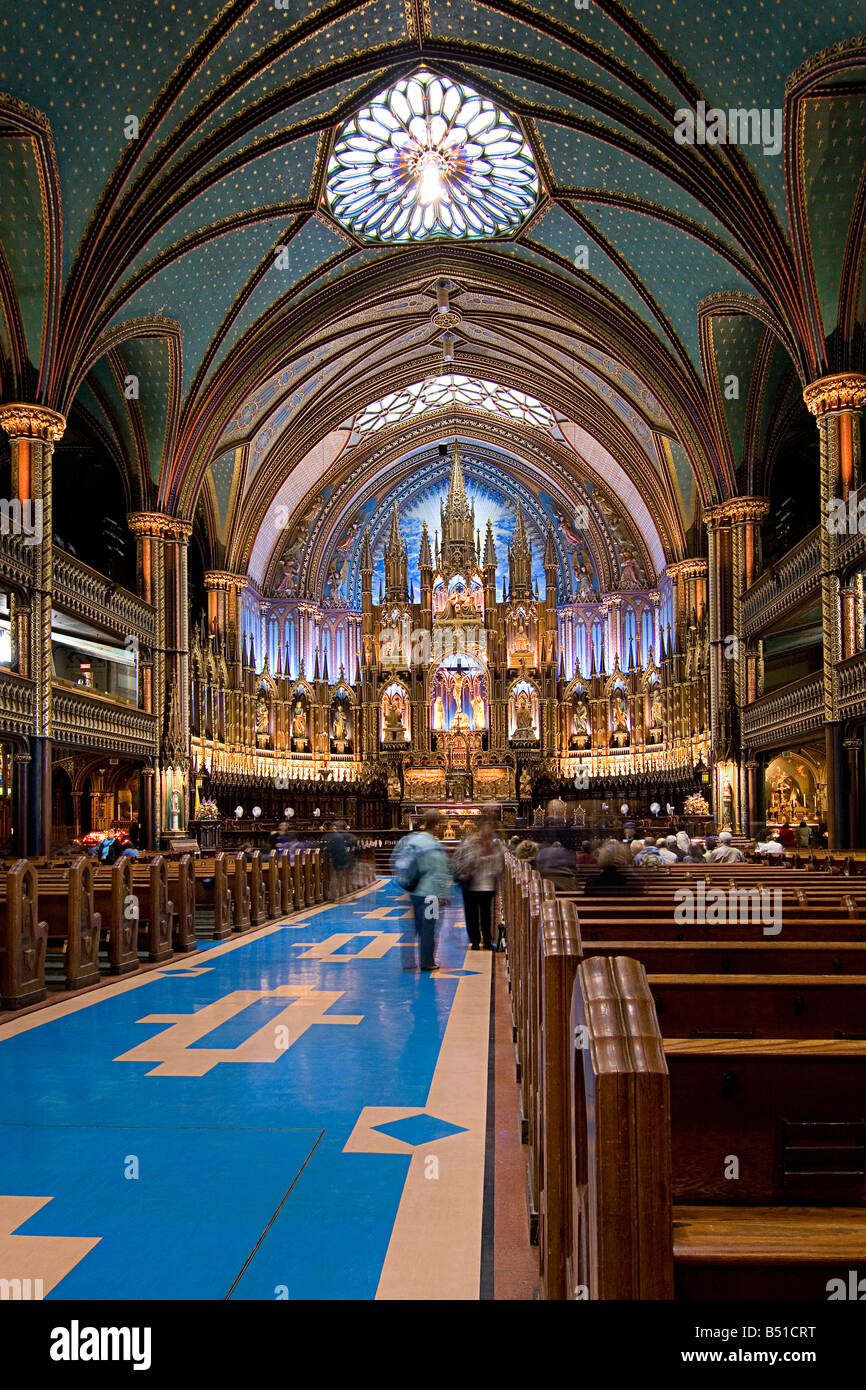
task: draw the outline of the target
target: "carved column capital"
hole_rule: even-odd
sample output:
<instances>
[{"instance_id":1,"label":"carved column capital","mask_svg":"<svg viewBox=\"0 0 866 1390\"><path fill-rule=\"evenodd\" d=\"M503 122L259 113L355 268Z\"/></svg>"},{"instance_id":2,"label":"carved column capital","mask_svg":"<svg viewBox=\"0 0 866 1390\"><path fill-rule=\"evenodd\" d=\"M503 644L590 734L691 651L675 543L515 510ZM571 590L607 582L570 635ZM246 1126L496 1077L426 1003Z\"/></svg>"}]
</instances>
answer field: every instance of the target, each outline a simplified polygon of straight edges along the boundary
<instances>
[{"instance_id":1,"label":"carved column capital","mask_svg":"<svg viewBox=\"0 0 866 1390\"><path fill-rule=\"evenodd\" d=\"M666 566L665 573L668 577L675 579L679 578L684 580L693 578L702 579L707 577L708 563L706 559L696 558L689 558L676 562L672 562Z\"/></svg>"},{"instance_id":2,"label":"carved column capital","mask_svg":"<svg viewBox=\"0 0 866 1390\"><path fill-rule=\"evenodd\" d=\"M187 543L192 533L193 523L188 520L171 516L160 512L135 512L127 515L128 528L139 538L150 538Z\"/></svg>"},{"instance_id":3,"label":"carved column capital","mask_svg":"<svg viewBox=\"0 0 866 1390\"><path fill-rule=\"evenodd\" d=\"M847 410L858 410L866 406L866 375L860 373L844 372L822 377L809 384L803 391L803 398L807 408L815 417L819 418L829 413Z\"/></svg>"},{"instance_id":4,"label":"carved column capital","mask_svg":"<svg viewBox=\"0 0 866 1390\"><path fill-rule=\"evenodd\" d=\"M54 444L61 439L66 429L66 420L64 416L46 407L22 403L7 403L0 406L0 427L12 438L35 439Z\"/></svg>"},{"instance_id":5,"label":"carved column capital","mask_svg":"<svg viewBox=\"0 0 866 1390\"><path fill-rule=\"evenodd\" d=\"M730 498L704 512L704 521L707 526L756 522L763 521L769 511L769 498L755 496L740 496Z\"/></svg>"},{"instance_id":6,"label":"carved column capital","mask_svg":"<svg viewBox=\"0 0 866 1390\"><path fill-rule=\"evenodd\" d=\"M204 572L204 588L209 591L224 592L239 591L246 587L249 582L248 576L226 571L213 570Z\"/></svg>"}]
</instances>

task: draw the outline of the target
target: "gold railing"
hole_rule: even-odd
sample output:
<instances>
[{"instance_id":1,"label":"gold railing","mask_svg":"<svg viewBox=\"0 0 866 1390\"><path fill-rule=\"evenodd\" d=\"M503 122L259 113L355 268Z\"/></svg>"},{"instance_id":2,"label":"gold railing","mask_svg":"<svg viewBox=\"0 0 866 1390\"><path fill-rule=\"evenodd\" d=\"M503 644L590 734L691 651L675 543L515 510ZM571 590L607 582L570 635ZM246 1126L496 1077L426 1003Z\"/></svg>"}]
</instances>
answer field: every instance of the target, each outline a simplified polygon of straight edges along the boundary
<instances>
[{"instance_id":1,"label":"gold railing","mask_svg":"<svg viewBox=\"0 0 866 1390\"><path fill-rule=\"evenodd\" d=\"M783 556L781 560L764 572L744 594L741 600L741 614L742 636L747 639L757 636L781 616L808 597L820 585L821 551L821 529L819 525Z\"/></svg>"},{"instance_id":2,"label":"gold railing","mask_svg":"<svg viewBox=\"0 0 866 1390\"><path fill-rule=\"evenodd\" d=\"M153 640L156 630L156 609L128 590L117 585L79 560L55 548L53 572L54 605L106 631L121 637L133 636L146 645Z\"/></svg>"},{"instance_id":3,"label":"gold railing","mask_svg":"<svg viewBox=\"0 0 866 1390\"><path fill-rule=\"evenodd\" d=\"M741 714L741 729L744 742L753 747L778 736L799 737L820 729L824 723L823 678L821 673L808 675L763 697L744 709Z\"/></svg>"},{"instance_id":4,"label":"gold railing","mask_svg":"<svg viewBox=\"0 0 866 1390\"><path fill-rule=\"evenodd\" d=\"M96 692L69 688L53 681L52 686L52 718L53 738L58 743L92 746L135 755L155 755L157 744L157 723L156 716Z\"/></svg>"},{"instance_id":5,"label":"gold railing","mask_svg":"<svg viewBox=\"0 0 866 1390\"><path fill-rule=\"evenodd\" d=\"M32 733L34 726L34 682L5 668L0 668L0 725L5 731L24 734Z\"/></svg>"},{"instance_id":6,"label":"gold railing","mask_svg":"<svg viewBox=\"0 0 866 1390\"><path fill-rule=\"evenodd\" d=\"M866 651L860 651L838 664L836 668L838 675L839 713L845 717L854 717L866 713Z\"/></svg>"}]
</instances>

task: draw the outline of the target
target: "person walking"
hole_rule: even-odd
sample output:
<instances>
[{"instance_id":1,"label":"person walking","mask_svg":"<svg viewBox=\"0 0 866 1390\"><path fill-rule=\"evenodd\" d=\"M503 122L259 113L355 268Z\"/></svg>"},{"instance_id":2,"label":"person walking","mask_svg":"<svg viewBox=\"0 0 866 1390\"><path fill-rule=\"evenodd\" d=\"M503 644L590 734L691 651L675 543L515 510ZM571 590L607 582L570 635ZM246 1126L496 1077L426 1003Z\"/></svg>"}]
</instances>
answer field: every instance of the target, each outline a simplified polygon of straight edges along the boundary
<instances>
[{"instance_id":1,"label":"person walking","mask_svg":"<svg viewBox=\"0 0 866 1390\"><path fill-rule=\"evenodd\" d=\"M444 905L450 898L450 880L446 855L440 843L442 820L438 811L428 810L424 814L418 831L403 838L395 849L392 861L392 869L399 885L409 893L413 909L415 930L419 951L419 969L429 972L439 969L435 959L436 931L440 905Z\"/></svg>"},{"instance_id":2,"label":"person walking","mask_svg":"<svg viewBox=\"0 0 866 1390\"><path fill-rule=\"evenodd\" d=\"M484 948L492 951L492 919L496 890L503 872L504 856L502 847L489 819L483 816L479 819L477 830L470 843L473 852L471 871L463 889L466 925L472 951Z\"/></svg>"}]
</instances>

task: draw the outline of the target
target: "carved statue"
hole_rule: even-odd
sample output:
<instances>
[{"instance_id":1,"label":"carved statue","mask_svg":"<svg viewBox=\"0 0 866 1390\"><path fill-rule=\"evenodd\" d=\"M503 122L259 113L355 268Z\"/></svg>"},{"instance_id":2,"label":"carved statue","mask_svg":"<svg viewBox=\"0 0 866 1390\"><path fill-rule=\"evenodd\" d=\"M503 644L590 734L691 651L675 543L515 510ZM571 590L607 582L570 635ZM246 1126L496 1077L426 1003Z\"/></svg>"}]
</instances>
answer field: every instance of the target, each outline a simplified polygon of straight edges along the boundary
<instances>
[{"instance_id":1,"label":"carved statue","mask_svg":"<svg viewBox=\"0 0 866 1390\"><path fill-rule=\"evenodd\" d=\"M528 769L524 768L521 774L519 782L519 794L522 799L527 799L531 797L532 791L532 787L530 775Z\"/></svg>"},{"instance_id":2,"label":"carved statue","mask_svg":"<svg viewBox=\"0 0 866 1390\"><path fill-rule=\"evenodd\" d=\"M531 650L528 636L526 619L522 609L518 615L515 636L513 646L514 652L528 652Z\"/></svg>"},{"instance_id":3,"label":"carved statue","mask_svg":"<svg viewBox=\"0 0 866 1390\"><path fill-rule=\"evenodd\" d=\"M612 700L613 733L628 733L628 719L626 698L622 692L618 690Z\"/></svg>"},{"instance_id":4,"label":"carved statue","mask_svg":"<svg viewBox=\"0 0 866 1390\"><path fill-rule=\"evenodd\" d=\"M396 692L387 698L387 703L383 712L383 722L386 733L391 740L403 739L405 735L404 716L404 700L400 692Z\"/></svg>"},{"instance_id":5,"label":"carved statue","mask_svg":"<svg viewBox=\"0 0 866 1390\"><path fill-rule=\"evenodd\" d=\"M586 702L583 698L579 697L574 704L572 718L572 731L575 736L589 736L588 708Z\"/></svg>"},{"instance_id":6,"label":"carved statue","mask_svg":"<svg viewBox=\"0 0 866 1390\"><path fill-rule=\"evenodd\" d=\"M262 692L259 692L256 702L256 734L267 734L269 731L269 712L267 700Z\"/></svg>"},{"instance_id":7,"label":"carved statue","mask_svg":"<svg viewBox=\"0 0 866 1390\"><path fill-rule=\"evenodd\" d=\"M663 727L663 714L661 696L657 686L653 691L651 699L651 727L654 729L659 729Z\"/></svg>"},{"instance_id":8,"label":"carved statue","mask_svg":"<svg viewBox=\"0 0 866 1390\"><path fill-rule=\"evenodd\" d=\"M528 692L522 690L518 695L515 707L516 729L523 731L528 731L534 729L530 698Z\"/></svg>"},{"instance_id":9,"label":"carved statue","mask_svg":"<svg viewBox=\"0 0 866 1390\"><path fill-rule=\"evenodd\" d=\"M479 695L474 695L471 700L473 715L473 725L476 730L483 730L486 725L486 720L484 702L483 698Z\"/></svg>"},{"instance_id":10,"label":"carved statue","mask_svg":"<svg viewBox=\"0 0 866 1390\"><path fill-rule=\"evenodd\" d=\"M350 737L350 733L343 704L338 704L335 709L333 721L332 735L335 740L340 741L344 741Z\"/></svg>"},{"instance_id":11,"label":"carved statue","mask_svg":"<svg viewBox=\"0 0 866 1390\"><path fill-rule=\"evenodd\" d=\"M442 695L437 695L434 700L433 705L433 722L432 726L434 731L443 731L445 727L444 702Z\"/></svg>"},{"instance_id":12,"label":"carved statue","mask_svg":"<svg viewBox=\"0 0 866 1390\"><path fill-rule=\"evenodd\" d=\"M293 739L306 739L307 735L307 717L303 702L300 697L296 697L295 701L292 708L291 727Z\"/></svg>"}]
</instances>

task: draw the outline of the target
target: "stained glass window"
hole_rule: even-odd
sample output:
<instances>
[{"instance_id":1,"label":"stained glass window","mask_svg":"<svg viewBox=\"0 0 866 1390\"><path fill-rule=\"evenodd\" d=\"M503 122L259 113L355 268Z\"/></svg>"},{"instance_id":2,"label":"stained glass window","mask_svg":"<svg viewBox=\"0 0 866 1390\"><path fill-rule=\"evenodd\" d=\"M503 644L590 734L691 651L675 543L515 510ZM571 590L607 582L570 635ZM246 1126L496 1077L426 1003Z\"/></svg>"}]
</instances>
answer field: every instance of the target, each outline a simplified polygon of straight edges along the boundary
<instances>
[{"instance_id":1,"label":"stained glass window","mask_svg":"<svg viewBox=\"0 0 866 1390\"><path fill-rule=\"evenodd\" d=\"M423 70L380 93L339 129L328 169L327 198L332 213L345 226L365 239L387 242L490 237L515 230L535 206L540 185L532 154L515 122L495 104L466 86Z\"/></svg>"},{"instance_id":2,"label":"stained glass window","mask_svg":"<svg viewBox=\"0 0 866 1390\"><path fill-rule=\"evenodd\" d=\"M458 373L435 376L392 393L369 405L356 416L355 427L361 433L374 432L386 426L428 411L460 404L476 409L506 416L540 428L553 430L556 422L552 412L537 399L518 390L501 386L491 381L472 378Z\"/></svg>"}]
</instances>

